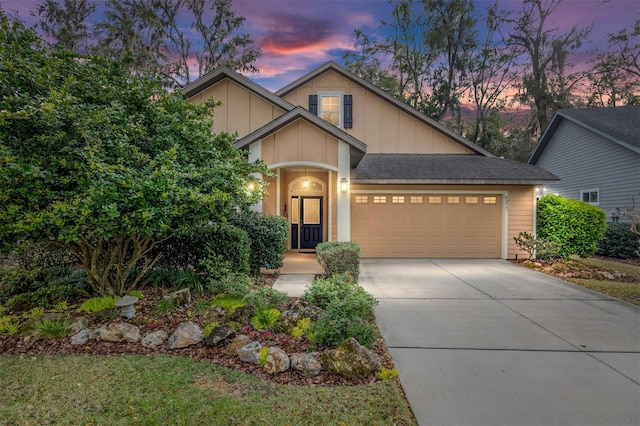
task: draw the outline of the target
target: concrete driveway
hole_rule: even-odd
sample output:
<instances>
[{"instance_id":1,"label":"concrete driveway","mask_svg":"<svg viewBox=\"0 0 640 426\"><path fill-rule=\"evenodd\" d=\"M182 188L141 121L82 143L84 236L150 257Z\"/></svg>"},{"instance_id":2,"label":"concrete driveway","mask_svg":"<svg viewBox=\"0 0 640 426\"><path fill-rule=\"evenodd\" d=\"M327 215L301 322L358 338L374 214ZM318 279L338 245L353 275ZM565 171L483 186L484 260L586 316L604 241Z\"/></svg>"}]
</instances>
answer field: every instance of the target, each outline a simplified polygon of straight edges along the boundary
<instances>
[{"instance_id":1,"label":"concrete driveway","mask_svg":"<svg viewBox=\"0 0 640 426\"><path fill-rule=\"evenodd\" d=\"M379 300L376 319L400 373L400 379L419 424L427 425L640 425L640 309L502 260L396 259L363 259L361 266L360 284Z\"/></svg>"}]
</instances>

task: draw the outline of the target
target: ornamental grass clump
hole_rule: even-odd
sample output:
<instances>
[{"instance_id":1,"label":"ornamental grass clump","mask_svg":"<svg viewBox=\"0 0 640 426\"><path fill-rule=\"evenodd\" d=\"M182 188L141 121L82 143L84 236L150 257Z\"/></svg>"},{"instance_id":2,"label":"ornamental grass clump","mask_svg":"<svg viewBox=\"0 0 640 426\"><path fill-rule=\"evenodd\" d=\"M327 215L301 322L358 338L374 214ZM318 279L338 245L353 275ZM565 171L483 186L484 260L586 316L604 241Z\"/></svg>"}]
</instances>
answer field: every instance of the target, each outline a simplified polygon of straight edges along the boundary
<instances>
[{"instance_id":1,"label":"ornamental grass clump","mask_svg":"<svg viewBox=\"0 0 640 426\"><path fill-rule=\"evenodd\" d=\"M97 313L115 308L115 301L119 298L116 296L106 296L102 297L96 297L88 299L80 305L77 312Z\"/></svg>"},{"instance_id":2,"label":"ornamental grass clump","mask_svg":"<svg viewBox=\"0 0 640 426\"><path fill-rule=\"evenodd\" d=\"M60 318L56 320L44 319L39 323L34 326L39 332L43 336L49 338L58 338L65 337L69 332L69 327L68 320Z\"/></svg>"},{"instance_id":3,"label":"ornamental grass clump","mask_svg":"<svg viewBox=\"0 0 640 426\"><path fill-rule=\"evenodd\" d=\"M281 312L277 309L274 308L270 309L262 308L257 310L255 314L251 319L251 325L257 330L273 330L277 322L281 315Z\"/></svg>"}]
</instances>

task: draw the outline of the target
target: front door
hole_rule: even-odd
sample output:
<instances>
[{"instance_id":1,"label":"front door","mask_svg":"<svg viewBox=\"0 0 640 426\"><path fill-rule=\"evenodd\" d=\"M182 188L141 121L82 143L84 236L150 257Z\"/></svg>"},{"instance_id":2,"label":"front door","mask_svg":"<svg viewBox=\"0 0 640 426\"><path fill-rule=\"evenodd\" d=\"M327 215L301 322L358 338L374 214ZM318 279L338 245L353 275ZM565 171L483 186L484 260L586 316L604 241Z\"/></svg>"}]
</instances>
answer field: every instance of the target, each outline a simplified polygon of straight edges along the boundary
<instances>
[{"instance_id":1,"label":"front door","mask_svg":"<svg viewBox=\"0 0 640 426\"><path fill-rule=\"evenodd\" d=\"M316 245L322 242L322 197L318 196L311 196L307 197L300 197L300 238L299 236L300 249L315 249Z\"/></svg>"}]
</instances>

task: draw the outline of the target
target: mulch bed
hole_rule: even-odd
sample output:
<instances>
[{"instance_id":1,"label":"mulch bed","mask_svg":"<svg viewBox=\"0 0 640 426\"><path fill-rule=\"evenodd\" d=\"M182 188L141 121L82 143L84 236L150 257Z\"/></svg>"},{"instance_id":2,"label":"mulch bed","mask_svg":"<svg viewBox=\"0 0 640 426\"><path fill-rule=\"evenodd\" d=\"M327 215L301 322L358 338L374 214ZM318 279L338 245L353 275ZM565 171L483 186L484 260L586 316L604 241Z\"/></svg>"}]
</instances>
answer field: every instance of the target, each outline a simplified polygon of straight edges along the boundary
<instances>
[{"instance_id":1,"label":"mulch bed","mask_svg":"<svg viewBox=\"0 0 640 426\"><path fill-rule=\"evenodd\" d=\"M259 366L241 361L238 357L226 354L223 347L206 346L203 342L183 349L169 349L167 342L155 349L144 348L140 342L132 343L118 343L103 341L89 341L86 345L72 346L69 337L56 339L29 337L0 336L0 354L11 355L67 355L80 354L113 355L128 354L143 355L166 354L189 357L196 361L207 362L244 372L279 384L300 385L361 385L378 381L374 373L362 379L346 379L323 370L319 375L309 378L304 377L291 369L283 373L271 374ZM178 322L193 321L202 328L208 323L216 320L194 310L194 306L201 296L193 296L191 304L185 307L175 308L166 315L154 315L152 311L162 297L168 291L155 288L142 288L144 298L136 304L136 315L130 320L119 318L106 318L99 315L84 314L90 321L89 328L95 328L103 324L126 321L138 326L142 337L155 330L162 329L171 334ZM277 346L286 351L289 355L293 353L329 349L302 338L295 338L279 333L253 330L249 327L244 327L239 334L247 334L254 340L258 340L265 346ZM375 342L373 350L380 356L383 367L390 369L395 367L384 341L381 337Z\"/></svg>"}]
</instances>

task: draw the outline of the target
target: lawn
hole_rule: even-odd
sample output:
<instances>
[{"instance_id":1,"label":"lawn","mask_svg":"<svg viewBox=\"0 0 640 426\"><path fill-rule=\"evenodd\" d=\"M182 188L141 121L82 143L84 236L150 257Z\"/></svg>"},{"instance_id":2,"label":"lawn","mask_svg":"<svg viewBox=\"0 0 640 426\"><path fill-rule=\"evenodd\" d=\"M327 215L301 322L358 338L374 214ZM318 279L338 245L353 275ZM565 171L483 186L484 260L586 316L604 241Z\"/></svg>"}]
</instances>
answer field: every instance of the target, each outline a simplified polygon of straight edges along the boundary
<instances>
[{"instance_id":1,"label":"lawn","mask_svg":"<svg viewBox=\"0 0 640 426\"><path fill-rule=\"evenodd\" d=\"M536 266L535 269L581 286L636 305L640 305L640 267L637 262L633 263L626 263L610 259L592 258L581 259L576 257L569 260L557 261L549 265Z\"/></svg>"},{"instance_id":2,"label":"lawn","mask_svg":"<svg viewBox=\"0 0 640 426\"><path fill-rule=\"evenodd\" d=\"M185 357L162 355L140 356L131 355L111 356L82 355L68 356L23 356L0 356L0 423L9 425L38 424L117 424L252 425L352 425L356 424L377 425L415 425L415 421L398 383L392 379L359 386L303 386L281 385L207 362L197 362Z\"/></svg>"}]
</instances>

